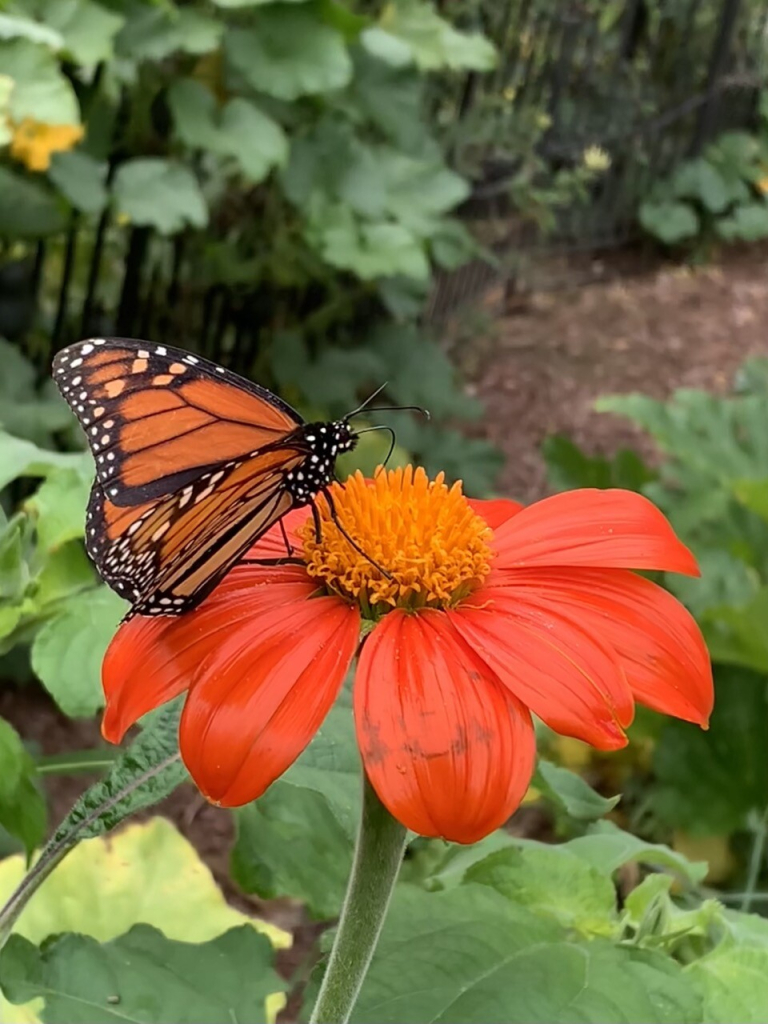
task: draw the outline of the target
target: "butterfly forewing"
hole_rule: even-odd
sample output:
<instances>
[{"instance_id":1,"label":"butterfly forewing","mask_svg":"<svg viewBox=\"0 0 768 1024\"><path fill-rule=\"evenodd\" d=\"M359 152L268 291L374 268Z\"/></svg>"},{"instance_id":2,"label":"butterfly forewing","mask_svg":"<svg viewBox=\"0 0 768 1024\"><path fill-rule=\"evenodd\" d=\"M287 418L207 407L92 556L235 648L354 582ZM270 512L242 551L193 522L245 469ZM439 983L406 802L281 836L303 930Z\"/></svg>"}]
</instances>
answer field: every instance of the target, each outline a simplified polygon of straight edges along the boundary
<instances>
[{"instance_id":1,"label":"butterfly forewing","mask_svg":"<svg viewBox=\"0 0 768 1024\"><path fill-rule=\"evenodd\" d=\"M54 358L53 375L61 391L86 432L96 463L97 479L113 504L132 505L170 494L196 479L205 469L244 456L278 440L301 424L301 417L271 393L206 360L178 349L129 339L93 339L65 349Z\"/></svg>"},{"instance_id":2,"label":"butterfly forewing","mask_svg":"<svg viewBox=\"0 0 768 1024\"><path fill-rule=\"evenodd\" d=\"M292 508L308 503L333 477L337 454L354 446L356 438L345 422L304 424L298 414L266 390L206 360L178 349L130 339L93 339L67 348L54 359L54 379L84 428L96 462L97 478L88 504L86 546L104 580L132 604L131 614L179 614L196 606L244 554L273 525Z\"/></svg>"}]
</instances>

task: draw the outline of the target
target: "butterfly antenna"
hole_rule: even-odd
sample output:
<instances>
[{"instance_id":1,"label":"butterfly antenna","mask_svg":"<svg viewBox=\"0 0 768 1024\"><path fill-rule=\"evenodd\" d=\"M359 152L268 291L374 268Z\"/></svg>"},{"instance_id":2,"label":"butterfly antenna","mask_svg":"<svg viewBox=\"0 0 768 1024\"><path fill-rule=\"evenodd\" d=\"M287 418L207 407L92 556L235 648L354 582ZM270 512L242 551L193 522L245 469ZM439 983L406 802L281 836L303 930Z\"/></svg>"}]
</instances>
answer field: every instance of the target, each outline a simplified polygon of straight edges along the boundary
<instances>
[{"instance_id":1,"label":"butterfly antenna","mask_svg":"<svg viewBox=\"0 0 768 1024\"><path fill-rule=\"evenodd\" d=\"M328 489L324 488L322 492L327 501L332 521L339 531L353 548L361 555L388 580L392 580L393 576L365 552L349 534L344 527L340 520L332 497ZM316 525L316 529L319 530L319 517L315 519Z\"/></svg>"},{"instance_id":2,"label":"butterfly antenna","mask_svg":"<svg viewBox=\"0 0 768 1024\"><path fill-rule=\"evenodd\" d=\"M345 417L346 420L350 420L359 414L364 410L368 408L369 404L380 394L384 391L389 382L385 382L378 388L359 406Z\"/></svg>"},{"instance_id":3,"label":"butterfly antenna","mask_svg":"<svg viewBox=\"0 0 768 1024\"><path fill-rule=\"evenodd\" d=\"M360 435L369 432L380 431L382 430L388 432L390 436L390 445L386 456L383 462L383 466L386 467L393 453L396 442L396 435L394 429L387 425L378 425L365 428L356 432Z\"/></svg>"},{"instance_id":4,"label":"butterfly antenna","mask_svg":"<svg viewBox=\"0 0 768 1024\"><path fill-rule=\"evenodd\" d=\"M365 406L366 412L381 412L404 411L412 411L424 416L427 421L431 420L431 414L426 408L412 405L405 405L401 406L395 406L377 407Z\"/></svg>"}]
</instances>

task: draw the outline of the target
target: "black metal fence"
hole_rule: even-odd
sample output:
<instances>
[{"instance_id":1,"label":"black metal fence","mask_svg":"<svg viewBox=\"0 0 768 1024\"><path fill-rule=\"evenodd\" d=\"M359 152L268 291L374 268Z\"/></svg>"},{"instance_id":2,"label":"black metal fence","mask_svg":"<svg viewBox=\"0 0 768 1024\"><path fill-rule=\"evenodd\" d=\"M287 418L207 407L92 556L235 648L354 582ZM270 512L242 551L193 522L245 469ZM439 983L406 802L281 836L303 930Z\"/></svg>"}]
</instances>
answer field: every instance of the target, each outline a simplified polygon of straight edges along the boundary
<instances>
[{"instance_id":1,"label":"black metal fence","mask_svg":"<svg viewBox=\"0 0 768 1024\"><path fill-rule=\"evenodd\" d=\"M437 115L450 125L453 150L460 165L471 150L475 164L473 196L463 212L476 222L494 221L494 244L501 261L497 268L481 261L438 280L424 318L438 320L505 272L507 254L549 246L592 249L624 243L634 236L636 206L655 180L722 130L751 124L764 75L768 30L768 0L478 0L469 21L492 38L501 56L497 69L489 75L471 74L437 96ZM214 285L191 294L185 287L191 276L184 239L160 240L143 228L119 229L105 212L96 231L83 230L75 217L65 238L41 243L35 256L22 265L0 271L0 332L17 339L25 336L33 310L47 303L46 332L55 350L75 338L103 332L154 337L159 342L177 335L207 354L233 365L248 365L259 347L260 298L245 286ZM590 145L604 149L611 163L585 200L559 208L553 229L543 238L521 219L509 192L520 162L516 139L493 128L490 139L472 134L494 104L505 109L510 132L532 114L544 115L546 128L535 142L536 156L546 172L577 165Z\"/></svg>"}]
</instances>

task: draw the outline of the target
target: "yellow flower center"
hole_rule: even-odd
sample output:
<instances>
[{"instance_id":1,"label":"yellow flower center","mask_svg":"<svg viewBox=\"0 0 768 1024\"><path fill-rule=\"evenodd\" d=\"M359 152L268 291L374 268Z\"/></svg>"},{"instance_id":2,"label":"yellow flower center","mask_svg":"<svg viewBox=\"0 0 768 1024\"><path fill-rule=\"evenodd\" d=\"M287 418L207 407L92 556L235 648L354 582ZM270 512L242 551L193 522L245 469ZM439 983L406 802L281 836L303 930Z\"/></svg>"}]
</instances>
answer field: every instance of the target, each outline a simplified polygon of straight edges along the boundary
<instances>
[{"instance_id":1,"label":"yellow flower center","mask_svg":"<svg viewBox=\"0 0 768 1024\"><path fill-rule=\"evenodd\" d=\"M327 503L322 498L317 504L322 533L318 541L312 519L300 531L308 573L323 583L328 590L358 602L365 616L375 618L394 607L419 608L446 608L479 587L491 569L491 531L483 519L470 508L458 482L448 488L441 473L431 482L422 468L409 467L390 471L378 470L373 481L368 481L358 472L341 485L333 484L330 491L339 522L361 551L356 550L335 523Z\"/></svg>"}]
</instances>

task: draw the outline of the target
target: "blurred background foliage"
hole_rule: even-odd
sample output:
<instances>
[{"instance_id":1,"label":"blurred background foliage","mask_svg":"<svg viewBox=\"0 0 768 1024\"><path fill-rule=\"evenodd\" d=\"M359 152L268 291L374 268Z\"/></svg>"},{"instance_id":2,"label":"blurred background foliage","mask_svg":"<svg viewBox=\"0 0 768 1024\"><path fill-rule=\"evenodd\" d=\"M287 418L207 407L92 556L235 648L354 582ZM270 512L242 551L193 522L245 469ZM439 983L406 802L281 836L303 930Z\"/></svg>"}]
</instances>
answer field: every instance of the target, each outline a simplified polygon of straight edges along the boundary
<instances>
[{"instance_id":1,"label":"blurred background foliage","mask_svg":"<svg viewBox=\"0 0 768 1024\"><path fill-rule=\"evenodd\" d=\"M511 0L507 3L341 0L0 0L0 677L7 688L41 684L65 716L88 720L101 710L100 661L125 605L98 580L81 543L93 466L82 437L46 374L52 352L83 336L123 333L189 347L275 388L307 416L342 415L384 381L390 402L428 406L434 420L398 417L393 466L412 459L463 481L469 494L492 495L502 457L482 436L483 407L460 379L440 339L444 315L495 276L513 289L541 241L570 250L647 238L664 253L705 260L724 244L768 237L768 134L763 76L765 3L685 0ZM652 465L629 449L605 459L584 454L566 437L550 437L544 447L551 489L619 486L641 491L658 503L702 563L702 580L662 579L697 617L712 651L719 699L709 732L639 713L627 751L608 757L540 730L543 759L519 818L473 850L415 839L358 1020L381 1020L384 994L399 986L392 1020L449 1020L462 991L471 987L476 1000L460 1019L484 1021L514 1005L525 1020L559 1020L563 1005L579 998L579 1019L640 1021L765 1020L768 927L741 911L764 913L768 903L768 631L768 361L746 363L727 396L684 390L665 402L638 395L604 397L600 410L633 421L656 442ZM302 900L310 919L329 921L338 911L351 859L359 788L359 768L346 693L305 755L259 802L238 812L231 876L246 894ZM56 831L47 855L54 864L85 830L91 852L69 862L75 889L84 872L99 886L110 864L100 834L171 792L186 776L174 758L176 708L148 722L126 754L100 748L44 757L0 719L0 853L33 852L50 832L41 780L52 773L107 772ZM136 921L165 931L156 959L186 956L180 938L211 943L238 921L209 906L198 934L147 911L104 924L59 916L68 882L57 873L2 958L7 998L27 1006L70 970L84 992L94 982L77 964L122 962ZM155 824L125 840L147 873L153 860L203 870L175 833ZM413 921L443 936L457 991L446 989L446 972L425 978ZM342 469L373 469L387 451L380 435L370 433ZM23 870L21 854L0 862L0 887L7 896ZM263 996L280 991L269 948L261 946ZM483 991L476 949L505 984ZM44 1020L79 1020L62 995ZM60 930L82 932L75 944L36 945ZM253 959L251 926L231 941ZM227 978L211 980L211 1014Z\"/></svg>"}]
</instances>

